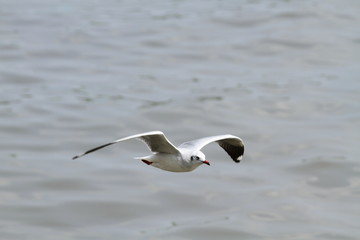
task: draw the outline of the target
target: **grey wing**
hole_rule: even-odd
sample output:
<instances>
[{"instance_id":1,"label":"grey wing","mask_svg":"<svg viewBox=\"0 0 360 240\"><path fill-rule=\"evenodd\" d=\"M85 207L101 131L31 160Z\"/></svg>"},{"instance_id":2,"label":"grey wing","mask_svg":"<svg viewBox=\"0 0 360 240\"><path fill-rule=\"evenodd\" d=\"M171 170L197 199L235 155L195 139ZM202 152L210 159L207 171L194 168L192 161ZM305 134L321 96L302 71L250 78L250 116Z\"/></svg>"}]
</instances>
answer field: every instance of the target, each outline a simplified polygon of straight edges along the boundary
<instances>
[{"instance_id":1,"label":"grey wing","mask_svg":"<svg viewBox=\"0 0 360 240\"><path fill-rule=\"evenodd\" d=\"M223 135L207 137L187 142L184 143L179 146L179 148L185 148L190 149L199 150L209 143L214 142L218 143L220 147L222 147L234 161L238 163L241 159L244 153L244 144L242 140L238 137L231 135L226 134L228 135Z\"/></svg>"},{"instance_id":2,"label":"grey wing","mask_svg":"<svg viewBox=\"0 0 360 240\"><path fill-rule=\"evenodd\" d=\"M89 150L79 155L73 157L73 160L74 159L78 158L87 154L103 148L110 145L127 140L133 139L137 139L141 140L145 143L146 143L150 150L153 152L169 153L178 154L179 152L177 148L170 142L169 141L161 131L151 131L153 132L148 132L134 135L119 139L112 142L108 143L102 145Z\"/></svg>"},{"instance_id":3,"label":"grey wing","mask_svg":"<svg viewBox=\"0 0 360 240\"><path fill-rule=\"evenodd\" d=\"M116 142L137 138L142 141L146 143L149 148L152 152L161 153L171 153L175 154L179 153L178 149L169 141L161 131L151 131L153 132L148 132L135 135L123 138L115 141Z\"/></svg>"}]
</instances>

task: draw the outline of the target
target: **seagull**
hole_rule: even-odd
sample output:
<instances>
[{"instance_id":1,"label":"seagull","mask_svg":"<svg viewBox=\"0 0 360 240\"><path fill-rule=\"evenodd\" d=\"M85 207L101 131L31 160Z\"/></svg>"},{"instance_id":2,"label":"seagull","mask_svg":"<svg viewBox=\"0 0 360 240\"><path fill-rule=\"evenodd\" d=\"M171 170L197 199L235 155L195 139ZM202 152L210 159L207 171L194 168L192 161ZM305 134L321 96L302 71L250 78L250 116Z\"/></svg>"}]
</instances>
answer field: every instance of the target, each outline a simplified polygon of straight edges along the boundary
<instances>
[{"instance_id":1,"label":"seagull","mask_svg":"<svg viewBox=\"0 0 360 240\"><path fill-rule=\"evenodd\" d=\"M210 143L215 142L227 152L234 162L239 163L244 153L244 144L241 138L229 134L223 135L211 136L198 139L182 143L182 144L176 147L167 139L163 132L159 131L151 131L122 138L102 145L89 150L81 154L74 156L73 159L74 160L87 154L98 150L116 143L132 139L137 139L143 141L148 147L153 154L148 156L136 158L148 165L164 170L172 172L189 172L204 164L211 165L206 159L204 153L200 151L204 146Z\"/></svg>"}]
</instances>

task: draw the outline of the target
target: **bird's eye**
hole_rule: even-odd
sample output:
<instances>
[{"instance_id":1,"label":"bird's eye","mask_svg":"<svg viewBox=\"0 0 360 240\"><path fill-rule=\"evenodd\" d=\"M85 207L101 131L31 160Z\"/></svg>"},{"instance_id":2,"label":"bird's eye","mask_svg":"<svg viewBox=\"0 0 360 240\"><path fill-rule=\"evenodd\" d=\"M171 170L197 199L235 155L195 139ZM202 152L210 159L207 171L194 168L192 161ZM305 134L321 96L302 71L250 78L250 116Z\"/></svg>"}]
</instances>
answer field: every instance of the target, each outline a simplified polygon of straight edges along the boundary
<instances>
[{"instance_id":1,"label":"bird's eye","mask_svg":"<svg viewBox=\"0 0 360 240\"><path fill-rule=\"evenodd\" d=\"M191 156L191 160L198 160L201 159L197 156Z\"/></svg>"}]
</instances>

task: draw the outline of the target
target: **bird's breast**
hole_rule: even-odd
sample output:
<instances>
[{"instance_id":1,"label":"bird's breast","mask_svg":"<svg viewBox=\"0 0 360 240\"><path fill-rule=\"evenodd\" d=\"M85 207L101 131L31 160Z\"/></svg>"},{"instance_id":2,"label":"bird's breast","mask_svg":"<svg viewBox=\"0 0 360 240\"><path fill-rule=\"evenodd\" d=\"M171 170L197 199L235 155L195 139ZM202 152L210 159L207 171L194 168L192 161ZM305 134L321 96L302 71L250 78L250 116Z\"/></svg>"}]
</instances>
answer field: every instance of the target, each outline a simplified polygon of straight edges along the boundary
<instances>
[{"instance_id":1,"label":"bird's breast","mask_svg":"<svg viewBox=\"0 0 360 240\"><path fill-rule=\"evenodd\" d=\"M190 171L189 167L183 159L181 155L170 154L164 153L156 153L151 157L151 161L154 163L150 165L164 170L174 172L185 172Z\"/></svg>"}]
</instances>

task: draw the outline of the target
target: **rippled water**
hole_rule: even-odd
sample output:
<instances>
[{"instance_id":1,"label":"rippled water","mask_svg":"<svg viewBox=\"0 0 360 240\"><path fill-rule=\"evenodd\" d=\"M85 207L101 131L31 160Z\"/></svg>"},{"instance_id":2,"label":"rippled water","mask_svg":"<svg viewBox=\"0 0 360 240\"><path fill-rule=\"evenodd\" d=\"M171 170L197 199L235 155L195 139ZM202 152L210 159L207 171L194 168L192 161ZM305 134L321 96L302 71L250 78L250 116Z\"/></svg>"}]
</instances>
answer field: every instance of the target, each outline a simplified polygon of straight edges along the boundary
<instances>
[{"instance_id":1,"label":"rippled water","mask_svg":"<svg viewBox=\"0 0 360 240\"><path fill-rule=\"evenodd\" d=\"M0 239L280 239L358 239L360 235L360 174L359 157L360 103L359 62L360 58L359 1L214 1L154 1L145 3L138 1L5 1L0 6L0 127L1 136L0 201ZM216 143L203 148L212 166L201 166L193 172L179 174L161 171L131 158L148 154L146 146L135 141L124 142L72 162L71 157L87 149L121 137L150 130L162 130L175 145L191 139L218 134L231 133L244 139L246 146L244 160L239 164L234 164Z\"/></svg>"}]
</instances>

